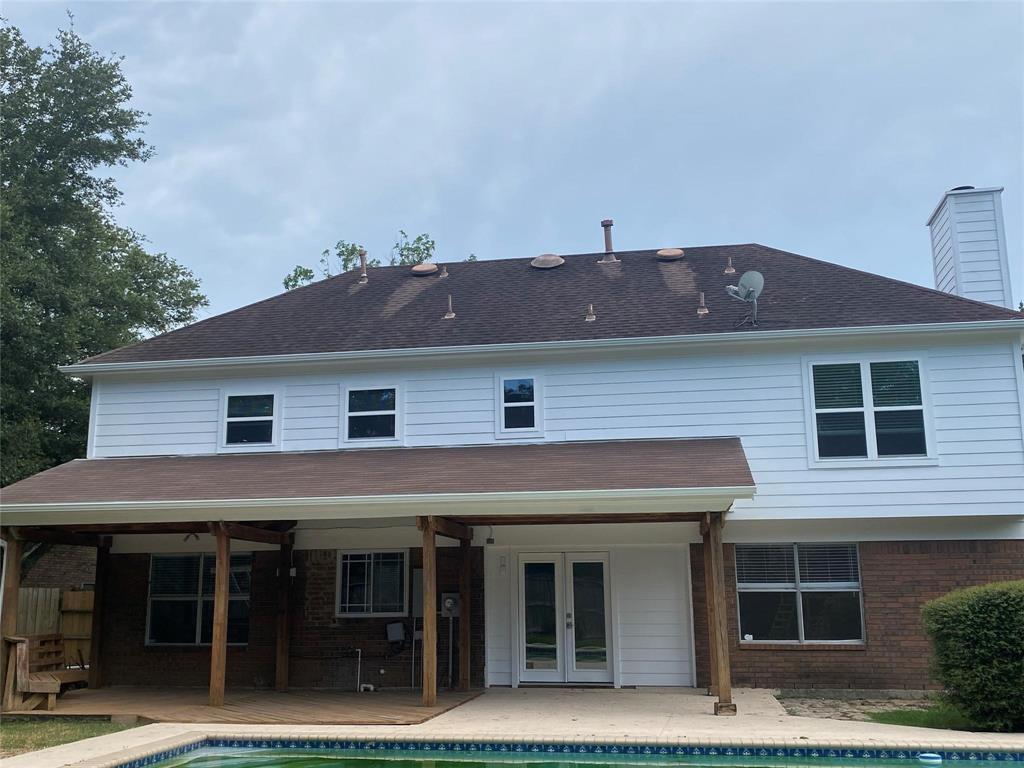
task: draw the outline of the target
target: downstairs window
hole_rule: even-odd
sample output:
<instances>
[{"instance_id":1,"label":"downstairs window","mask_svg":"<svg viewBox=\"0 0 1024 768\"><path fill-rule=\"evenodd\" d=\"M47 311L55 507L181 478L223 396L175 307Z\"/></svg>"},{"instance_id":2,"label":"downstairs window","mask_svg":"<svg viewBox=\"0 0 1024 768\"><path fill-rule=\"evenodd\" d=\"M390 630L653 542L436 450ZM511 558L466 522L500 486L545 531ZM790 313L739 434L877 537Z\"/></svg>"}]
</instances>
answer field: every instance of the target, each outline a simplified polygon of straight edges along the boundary
<instances>
[{"instance_id":1,"label":"downstairs window","mask_svg":"<svg viewBox=\"0 0 1024 768\"><path fill-rule=\"evenodd\" d=\"M857 544L737 545L735 549L741 642L820 643L841 643L864 642Z\"/></svg>"},{"instance_id":2,"label":"downstairs window","mask_svg":"<svg viewBox=\"0 0 1024 768\"><path fill-rule=\"evenodd\" d=\"M206 645L212 641L215 569L216 559L214 554L151 555L146 645ZM252 553L231 555L229 581L228 644L247 644L249 631L250 591Z\"/></svg>"}]
</instances>

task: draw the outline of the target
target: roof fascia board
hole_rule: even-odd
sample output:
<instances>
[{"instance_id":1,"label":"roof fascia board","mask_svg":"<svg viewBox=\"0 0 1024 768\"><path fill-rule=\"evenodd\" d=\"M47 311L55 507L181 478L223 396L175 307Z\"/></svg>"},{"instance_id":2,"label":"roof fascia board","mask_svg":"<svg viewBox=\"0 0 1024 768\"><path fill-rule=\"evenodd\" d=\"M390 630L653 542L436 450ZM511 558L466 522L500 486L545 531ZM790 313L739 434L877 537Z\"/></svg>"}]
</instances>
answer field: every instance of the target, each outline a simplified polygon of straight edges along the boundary
<instances>
[{"instance_id":1,"label":"roof fascia board","mask_svg":"<svg viewBox=\"0 0 1024 768\"><path fill-rule=\"evenodd\" d=\"M779 342L812 338L886 337L938 333L1008 331L1024 337L1024 320L992 320L966 322L762 331L754 333L715 333L668 336L453 346L256 356L111 363L82 363L58 366L63 373L76 376L110 373L211 369L399 359L420 359L518 353L553 352L624 349L694 345L712 345Z\"/></svg>"}]
</instances>

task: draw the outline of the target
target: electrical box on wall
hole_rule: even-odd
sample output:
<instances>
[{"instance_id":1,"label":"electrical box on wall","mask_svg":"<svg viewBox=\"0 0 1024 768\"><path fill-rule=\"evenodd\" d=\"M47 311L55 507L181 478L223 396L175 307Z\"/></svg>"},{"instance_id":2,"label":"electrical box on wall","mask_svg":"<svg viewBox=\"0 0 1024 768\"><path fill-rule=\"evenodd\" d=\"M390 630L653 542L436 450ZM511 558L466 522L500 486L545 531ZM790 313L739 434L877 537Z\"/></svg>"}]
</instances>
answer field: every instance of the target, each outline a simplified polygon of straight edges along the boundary
<instances>
[{"instance_id":1,"label":"electrical box on wall","mask_svg":"<svg viewBox=\"0 0 1024 768\"><path fill-rule=\"evenodd\" d=\"M458 592L446 592L441 594L441 617L458 617L460 614L460 596Z\"/></svg>"}]
</instances>

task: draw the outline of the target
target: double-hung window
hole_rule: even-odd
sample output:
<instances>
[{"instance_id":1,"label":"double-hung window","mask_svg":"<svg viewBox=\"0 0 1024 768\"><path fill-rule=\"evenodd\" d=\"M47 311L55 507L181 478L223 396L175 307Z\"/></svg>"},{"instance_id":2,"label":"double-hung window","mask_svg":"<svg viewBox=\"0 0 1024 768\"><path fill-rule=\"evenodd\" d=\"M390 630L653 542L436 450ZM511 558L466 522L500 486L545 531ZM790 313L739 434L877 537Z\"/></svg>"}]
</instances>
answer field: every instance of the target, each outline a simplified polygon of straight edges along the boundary
<instances>
[{"instance_id":1,"label":"double-hung window","mask_svg":"<svg viewBox=\"0 0 1024 768\"><path fill-rule=\"evenodd\" d=\"M389 550L385 551L342 551L338 553L337 602L336 612L338 616L388 616L397 617L407 615L408 581L408 554L406 550Z\"/></svg>"},{"instance_id":2,"label":"double-hung window","mask_svg":"<svg viewBox=\"0 0 1024 768\"><path fill-rule=\"evenodd\" d=\"M215 571L216 559L213 554L171 554L167 555L152 555L149 584L147 645L196 645L209 644L212 639ZM228 644L248 643L252 554L233 554L230 559L228 621Z\"/></svg>"},{"instance_id":3,"label":"double-hung window","mask_svg":"<svg viewBox=\"0 0 1024 768\"><path fill-rule=\"evenodd\" d=\"M863 629L858 554L856 544L826 544L736 545L736 572L741 642L787 642L791 643L822 642L863 642Z\"/></svg>"},{"instance_id":4,"label":"double-hung window","mask_svg":"<svg viewBox=\"0 0 1024 768\"><path fill-rule=\"evenodd\" d=\"M889 360L891 361L818 363L810 365L816 460L820 461L854 459L888 459L904 457L928 457L929 449L926 431L920 367L918 360Z\"/></svg>"},{"instance_id":5,"label":"double-hung window","mask_svg":"<svg viewBox=\"0 0 1024 768\"><path fill-rule=\"evenodd\" d=\"M260 445L269 445L274 443L274 430L275 398L274 394L247 394L243 395L228 395L226 399L226 408L224 442L225 446Z\"/></svg>"},{"instance_id":6,"label":"double-hung window","mask_svg":"<svg viewBox=\"0 0 1024 768\"><path fill-rule=\"evenodd\" d=\"M498 381L498 428L496 432L499 437L512 437L526 435L536 435L542 431L540 411L540 396L538 379L534 376L521 375L517 376L499 376Z\"/></svg>"},{"instance_id":7,"label":"double-hung window","mask_svg":"<svg viewBox=\"0 0 1024 768\"><path fill-rule=\"evenodd\" d=\"M396 387L380 388L348 389L346 395L346 440L394 440L397 436L397 406L398 392Z\"/></svg>"}]
</instances>

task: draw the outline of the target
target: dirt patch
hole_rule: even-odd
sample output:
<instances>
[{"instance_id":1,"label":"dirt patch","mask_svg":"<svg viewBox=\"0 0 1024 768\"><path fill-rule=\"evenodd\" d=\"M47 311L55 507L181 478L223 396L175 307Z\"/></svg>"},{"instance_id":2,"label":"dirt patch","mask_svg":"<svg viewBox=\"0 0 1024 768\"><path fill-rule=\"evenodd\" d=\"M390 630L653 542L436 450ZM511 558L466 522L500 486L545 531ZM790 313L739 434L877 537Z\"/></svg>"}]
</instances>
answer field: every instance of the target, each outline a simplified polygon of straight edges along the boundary
<instances>
[{"instance_id":1,"label":"dirt patch","mask_svg":"<svg viewBox=\"0 0 1024 768\"><path fill-rule=\"evenodd\" d=\"M783 705L788 714L796 716L846 720L869 721L868 713L887 710L926 710L932 703L929 698L909 699L834 699L812 698L779 698L779 702Z\"/></svg>"}]
</instances>

